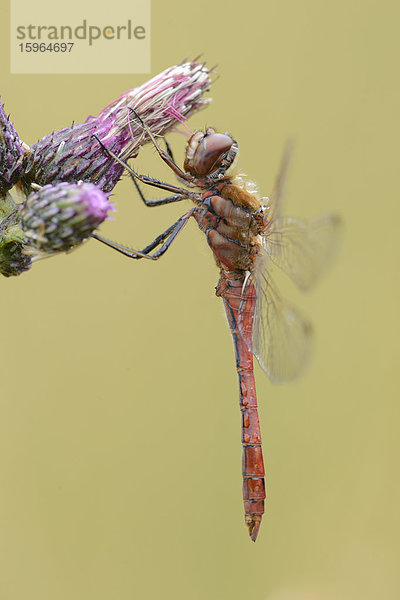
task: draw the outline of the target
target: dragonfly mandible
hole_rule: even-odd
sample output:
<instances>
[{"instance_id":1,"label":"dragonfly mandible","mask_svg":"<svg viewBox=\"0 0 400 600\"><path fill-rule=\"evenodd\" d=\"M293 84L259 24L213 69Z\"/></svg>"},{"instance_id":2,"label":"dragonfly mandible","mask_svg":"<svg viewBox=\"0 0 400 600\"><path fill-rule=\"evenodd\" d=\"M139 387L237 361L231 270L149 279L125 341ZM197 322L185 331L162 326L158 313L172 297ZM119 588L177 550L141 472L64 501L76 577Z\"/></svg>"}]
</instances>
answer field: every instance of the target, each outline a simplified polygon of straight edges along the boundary
<instances>
[{"instance_id":1,"label":"dragonfly mandible","mask_svg":"<svg viewBox=\"0 0 400 600\"><path fill-rule=\"evenodd\" d=\"M273 262L286 272L302 291L312 287L333 257L339 238L340 220L337 215L329 214L307 220L282 215L282 193L291 151L285 153L272 195L268 198L258 198L256 194L248 192L240 179L228 174L238 151L238 143L229 133L219 133L210 127L205 131L196 130L188 140L183 170L175 163L168 143L166 151L162 150L153 134L137 113L131 109L135 117L146 131L161 158L190 189L169 184L139 173L103 146L104 151L111 155L127 169L145 205L153 207L188 199L193 200L194 206L142 250L136 250L94 234L94 238L131 258L157 260L166 252L192 216L205 235L220 271L216 294L222 298L233 340L239 384L239 399L242 428L242 460L243 496L245 520L252 541L257 539L264 510L265 492L265 476L253 365L253 354L273 382L291 380L302 372L309 359L312 335L312 325L303 315L280 296L271 278L270 267ZM145 199L137 181L171 192L171 196L151 201Z\"/></svg>"}]
</instances>

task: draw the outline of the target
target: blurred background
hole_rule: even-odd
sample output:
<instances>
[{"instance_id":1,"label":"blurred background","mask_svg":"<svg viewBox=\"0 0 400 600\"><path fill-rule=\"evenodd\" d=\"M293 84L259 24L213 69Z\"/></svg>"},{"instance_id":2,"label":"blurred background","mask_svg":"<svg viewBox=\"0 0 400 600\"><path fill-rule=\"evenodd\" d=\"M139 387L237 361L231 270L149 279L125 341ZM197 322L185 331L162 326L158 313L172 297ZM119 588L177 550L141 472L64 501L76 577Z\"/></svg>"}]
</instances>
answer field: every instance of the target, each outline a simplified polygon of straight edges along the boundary
<instances>
[{"instance_id":1,"label":"blurred background","mask_svg":"<svg viewBox=\"0 0 400 600\"><path fill-rule=\"evenodd\" d=\"M274 387L257 365L256 374L269 494L259 540L253 545L244 526L241 493L241 449L237 383L232 343L220 300L213 293L219 274L203 235L192 222L164 258L156 263L131 261L93 241L71 253L42 262L20 277L0 280L1 341L0 354L0 598L10 600L103 600L111 598L237 599L250 596L265 600L393 600L399 598L399 378L398 179L399 141L399 5L395 0L323 3L314 0L249 2L232 6L205 0L188 11L178 0L152 0L152 69L150 75L9 75L9 8L1 5L1 97L22 139L30 145L51 131L85 119L125 91L186 57L202 52L209 66L217 63L220 77L211 90L212 104L189 120L192 129L208 125L231 132L240 144L240 168L257 182L262 195L270 193L287 137L295 138L295 152L286 195L287 213L303 217L334 210L345 220L345 238L340 258L312 295L302 296L282 277L278 278L282 291L314 319L317 348L312 366L300 382ZM145 209L127 177L116 187L117 219L104 225L101 233L139 249L182 214L182 205ZM134 162L140 171L174 181L148 146ZM183 156L185 139L177 134L169 136L177 159Z\"/></svg>"}]
</instances>

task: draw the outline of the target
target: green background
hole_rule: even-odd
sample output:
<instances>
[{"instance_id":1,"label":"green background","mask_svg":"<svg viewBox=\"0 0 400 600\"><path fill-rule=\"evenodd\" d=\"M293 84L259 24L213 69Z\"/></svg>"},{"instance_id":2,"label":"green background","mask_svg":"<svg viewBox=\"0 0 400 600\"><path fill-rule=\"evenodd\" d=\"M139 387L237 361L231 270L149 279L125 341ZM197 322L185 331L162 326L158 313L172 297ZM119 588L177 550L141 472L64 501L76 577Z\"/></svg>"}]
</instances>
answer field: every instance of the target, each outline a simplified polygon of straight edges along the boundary
<instances>
[{"instance_id":1,"label":"green background","mask_svg":"<svg viewBox=\"0 0 400 600\"><path fill-rule=\"evenodd\" d=\"M212 125L231 132L240 143L240 168L255 179L263 196L270 192L286 138L292 136L297 144L287 192L288 213L304 216L335 210L343 216L346 231L342 252L334 268L311 295L303 297L280 276L280 287L313 318L317 334L315 360L304 378L291 385L273 386L257 365L256 374L267 472L268 502L258 543L250 542L242 514L238 395L232 344L221 301L213 295L218 273L203 235L191 223L164 259L156 263L130 261L93 241L74 252L40 263L17 279L0 279L1 342L0 465L0 598L5 600L172 599L348 600L397 599L399 595L399 316L398 242L399 220L399 3L392 1L275 1L226 4L204 0L197 4L152 0L152 75L199 51L211 66L217 61L220 78L212 88L213 105L189 120L192 128ZM1 95L23 140L30 144L45 134L95 113L125 90L146 81L146 75L10 76L8 9L1 4ZM117 217L102 228L103 234L141 248L183 212L180 206L145 209L126 178L116 189ZM143 171L169 179L167 170L147 147L134 163ZM182 156L184 139L180 135L170 136L177 156Z\"/></svg>"}]
</instances>

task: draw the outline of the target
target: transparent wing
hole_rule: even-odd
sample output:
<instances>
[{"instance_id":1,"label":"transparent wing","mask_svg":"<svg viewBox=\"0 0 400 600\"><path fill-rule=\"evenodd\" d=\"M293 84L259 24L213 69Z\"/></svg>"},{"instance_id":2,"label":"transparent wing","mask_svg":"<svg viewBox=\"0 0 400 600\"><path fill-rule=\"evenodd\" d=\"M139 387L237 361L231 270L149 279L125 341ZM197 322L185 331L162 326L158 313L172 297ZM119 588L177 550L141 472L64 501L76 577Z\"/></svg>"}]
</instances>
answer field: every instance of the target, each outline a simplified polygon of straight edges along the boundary
<instances>
[{"instance_id":1,"label":"transparent wing","mask_svg":"<svg viewBox=\"0 0 400 600\"><path fill-rule=\"evenodd\" d=\"M286 143L280 167L273 190L269 198L263 198L264 202L268 209L268 218L271 223L281 214L282 206L282 201L287 174L292 154L293 146L292 140L288 140Z\"/></svg>"},{"instance_id":2,"label":"transparent wing","mask_svg":"<svg viewBox=\"0 0 400 600\"><path fill-rule=\"evenodd\" d=\"M334 214L327 214L309 220L283 216L278 216L270 225L262 237L262 243L270 259L291 277L301 290L306 290L311 288L330 264L335 256L340 245L342 228L340 217Z\"/></svg>"},{"instance_id":3,"label":"transparent wing","mask_svg":"<svg viewBox=\"0 0 400 600\"><path fill-rule=\"evenodd\" d=\"M260 365L273 382L277 382L294 379L302 372L307 365L311 355L313 334L311 323L297 310L280 297L274 286L268 270L269 256L262 252L256 257L252 278L255 284L256 292L256 302L253 323L252 350Z\"/></svg>"}]
</instances>

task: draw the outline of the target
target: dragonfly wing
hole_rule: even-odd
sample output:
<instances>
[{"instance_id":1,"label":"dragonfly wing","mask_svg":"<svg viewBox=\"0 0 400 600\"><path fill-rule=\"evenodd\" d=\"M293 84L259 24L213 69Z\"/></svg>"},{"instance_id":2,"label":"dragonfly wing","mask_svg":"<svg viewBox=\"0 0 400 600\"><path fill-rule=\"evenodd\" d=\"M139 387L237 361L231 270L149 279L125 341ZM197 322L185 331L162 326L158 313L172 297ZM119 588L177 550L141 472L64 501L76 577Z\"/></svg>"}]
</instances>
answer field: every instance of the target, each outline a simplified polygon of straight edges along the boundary
<instances>
[{"instance_id":1,"label":"dragonfly wing","mask_svg":"<svg viewBox=\"0 0 400 600\"><path fill-rule=\"evenodd\" d=\"M313 333L311 324L306 317L280 297L268 272L269 256L262 252L256 257L252 278L255 284L256 294L255 310L253 319L252 350L260 365L273 382L287 381L296 378L304 370L308 363L311 355Z\"/></svg>"},{"instance_id":2,"label":"dragonfly wing","mask_svg":"<svg viewBox=\"0 0 400 600\"><path fill-rule=\"evenodd\" d=\"M337 252L341 238L341 220L336 214L328 214L311 219L301 219L293 217L279 216L270 224L262 238L263 245L271 260L291 277L301 290L306 290L312 287L332 261Z\"/></svg>"},{"instance_id":3,"label":"dragonfly wing","mask_svg":"<svg viewBox=\"0 0 400 600\"><path fill-rule=\"evenodd\" d=\"M281 214L282 206L282 201L286 179L292 153L293 145L292 141L290 140L286 142L286 143L280 167L272 193L269 198L262 199L268 208L268 218L271 223Z\"/></svg>"}]
</instances>

